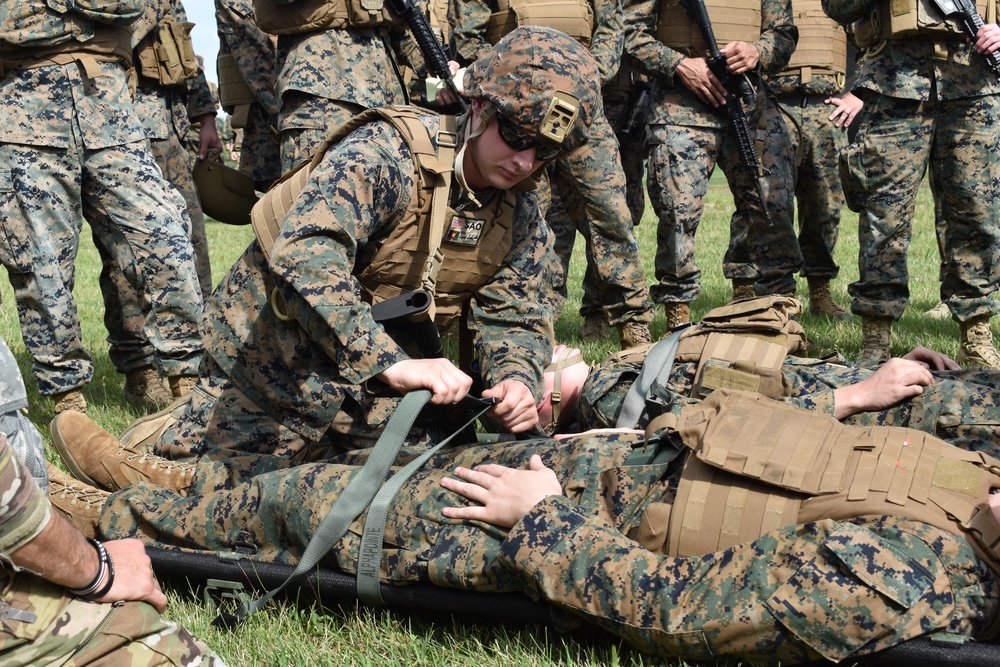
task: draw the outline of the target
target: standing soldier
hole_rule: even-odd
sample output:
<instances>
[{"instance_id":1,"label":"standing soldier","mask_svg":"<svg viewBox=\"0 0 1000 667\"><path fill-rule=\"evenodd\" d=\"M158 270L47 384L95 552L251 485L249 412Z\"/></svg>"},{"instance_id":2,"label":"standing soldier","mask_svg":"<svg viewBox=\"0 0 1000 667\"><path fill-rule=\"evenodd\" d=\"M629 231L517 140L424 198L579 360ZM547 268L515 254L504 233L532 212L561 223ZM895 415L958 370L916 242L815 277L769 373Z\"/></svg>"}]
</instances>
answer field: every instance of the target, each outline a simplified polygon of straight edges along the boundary
<instances>
[{"instance_id":1,"label":"standing soldier","mask_svg":"<svg viewBox=\"0 0 1000 667\"><path fill-rule=\"evenodd\" d=\"M580 311L583 316L607 317L618 330L623 349L650 342L649 327L653 315L647 297L647 287L626 199L625 178L614 133L601 111L589 142L576 154L567 155L551 163L546 170L551 189L551 203L542 201L547 220L556 234L561 265L553 258L550 269L557 317L566 296L566 272L577 230L583 235L586 245L588 268L597 278L601 308L596 311ZM611 80L619 69L622 47L620 6L612 0L567 0L563 3L534 6L531 1L511 4L486 0L452 1L451 9L455 25L453 37L457 57L463 62L474 62L505 34L519 25L542 25L561 30L588 46L600 66L602 85Z\"/></svg>"},{"instance_id":2,"label":"standing soldier","mask_svg":"<svg viewBox=\"0 0 1000 667\"><path fill-rule=\"evenodd\" d=\"M851 316L835 302L830 292L830 282L838 276L839 268L833 256L838 234L841 210L844 204L838 167L838 154L847 144L846 129L838 127L831 119L827 99L842 92L846 81L847 37L845 30L823 13L820 0L793 0L794 21L799 31L798 44L786 68L767 80L790 123L789 132L796 163L794 172L799 228L798 240L803 260L801 273L807 278L809 290L809 307L813 313L840 320Z\"/></svg>"},{"instance_id":3,"label":"standing soldier","mask_svg":"<svg viewBox=\"0 0 1000 667\"><path fill-rule=\"evenodd\" d=\"M984 54L994 53L1000 45L1000 28L994 22L983 26L972 43L950 22L933 22L916 0L894 4L891 13L883 3L854 0L822 0L825 12L843 25L854 21L860 46L867 48L855 85L865 102L857 136L840 157L847 206L859 213L859 280L849 286L852 312L862 317L863 345L858 361L874 364L889 359L891 325L901 317L909 301L907 255L918 188L929 166L945 223L945 274L940 293L962 333L958 362L1000 369L1000 355L994 346L990 319L1000 308L994 297L1000 273L1000 231L997 208L1000 197L1000 144L1000 77L989 68Z\"/></svg>"},{"instance_id":4,"label":"standing soldier","mask_svg":"<svg viewBox=\"0 0 1000 667\"><path fill-rule=\"evenodd\" d=\"M703 210L710 177L717 163L725 173L737 207L731 222L731 236L723 267L724 276L733 280L734 296L740 298L761 294L794 294L795 275L802 262L792 222L793 201L792 156L787 130L774 101L766 98L762 75L778 72L787 65L798 36L788 0L743 0L730 12L725 2L705 2L728 72L735 77L746 75L755 91L756 107L748 110L749 125L764 137L761 161L767 173L762 186L773 223L766 223L755 193L754 171L741 165L737 142L720 111L727 91L707 65L707 44L683 8L673 0L629 0L625 6L626 50L657 83L650 119L647 188L658 219L656 269L657 282L650 290L653 300L664 305L669 327L690 320L690 303L699 295L701 273L694 261L694 238Z\"/></svg>"}]
</instances>

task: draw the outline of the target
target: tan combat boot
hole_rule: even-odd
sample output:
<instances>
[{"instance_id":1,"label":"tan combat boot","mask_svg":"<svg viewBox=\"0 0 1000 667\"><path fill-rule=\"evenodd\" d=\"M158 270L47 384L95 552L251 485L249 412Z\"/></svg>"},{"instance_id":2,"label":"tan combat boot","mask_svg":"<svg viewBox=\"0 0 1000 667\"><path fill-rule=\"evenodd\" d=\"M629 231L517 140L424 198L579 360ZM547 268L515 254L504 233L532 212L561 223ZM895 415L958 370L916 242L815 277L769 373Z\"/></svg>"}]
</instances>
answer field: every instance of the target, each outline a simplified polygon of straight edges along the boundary
<instances>
[{"instance_id":1,"label":"tan combat boot","mask_svg":"<svg viewBox=\"0 0 1000 667\"><path fill-rule=\"evenodd\" d=\"M988 368L1000 369L1000 355L994 346L992 333L988 316L971 319L967 322L960 323L961 335L961 345L957 357L957 361L966 366L977 366Z\"/></svg>"},{"instance_id":2,"label":"tan combat boot","mask_svg":"<svg viewBox=\"0 0 1000 667\"><path fill-rule=\"evenodd\" d=\"M139 408L148 411L158 411L172 402L174 398L155 369L151 365L127 371L123 393L126 401Z\"/></svg>"},{"instance_id":3,"label":"tan combat boot","mask_svg":"<svg viewBox=\"0 0 1000 667\"><path fill-rule=\"evenodd\" d=\"M75 411L81 413L86 413L87 409L87 403L80 389L73 389L68 391L57 393L52 396L54 403L53 411L55 415L68 411Z\"/></svg>"},{"instance_id":4,"label":"tan combat boot","mask_svg":"<svg viewBox=\"0 0 1000 667\"><path fill-rule=\"evenodd\" d=\"M667 332L671 331L679 326L690 322L690 307L688 303L682 302L664 303Z\"/></svg>"},{"instance_id":5,"label":"tan combat boot","mask_svg":"<svg viewBox=\"0 0 1000 667\"><path fill-rule=\"evenodd\" d=\"M652 341L648 325L641 322L628 322L618 326L618 330L620 335L620 345L622 350L631 348L646 344L650 344Z\"/></svg>"},{"instance_id":6,"label":"tan combat boot","mask_svg":"<svg viewBox=\"0 0 1000 667\"><path fill-rule=\"evenodd\" d=\"M934 319L951 319L951 313L946 303L942 301L932 308L924 312L924 316Z\"/></svg>"},{"instance_id":7,"label":"tan combat boot","mask_svg":"<svg viewBox=\"0 0 1000 667\"><path fill-rule=\"evenodd\" d=\"M605 313L601 311L591 313L587 313L584 317L582 329L582 339L584 342L597 341L602 341L606 339L608 334L608 324Z\"/></svg>"},{"instance_id":8,"label":"tan combat boot","mask_svg":"<svg viewBox=\"0 0 1000 667\"><path fill-rule=\"evenodd\" d=\"M875 318L863 317L862 322L862 348L857 358L858 364L867 365L874 365L886 361L891 357L890 346L890 337L892 320L888 318Z\"/></svg>"},{"instance_id":9,"label":"tan combat boot","mask_svg":"<svg viewBox=\"0 0 1000 667\"><path fill-rule=\"evenodd\" d=\"M835 320L850 320L852 316L835 302L831 294L829 279L807 277L809 292L809 307L812 314L822 315Z\"/></svg>"},{"instance_id":10,"label":"tan combat boot","mask_svg":"<svg viewBox=\"0 0 1000 667\"><path fill-rule=\"evenodd\" d=\"M732 283L733 287L733 300L755 298L756 294L754 288L755 279L733 279Z\"/></svg>"},{"instance_id":11,"label":"tan combat boot","mask_svg":"<svg viewBox=\"0 0 1000 667\"><path fill-rule=\"evenodd\" d=\"M49 428L52 441L67 467L74 476L90 485L109 491L116 491L138 481L147 481L174 490L185 496L193 480L194 464L176 462L151 454L140 454L124 446L109 433L84 415L74 412L66 412L53 419Z\"/></svg>"},{"instance_id":12,"label":"tan combat boot","mask_svg":"<svg viewBox=\"0 0 1000 667\"><path fill-rule=\"evenodd\" d=\"M197 383L198 379L198 375L181 375L177 376L170 376L168 379L169 388L173 398L179 398L191 392Z\"/></svg>"},{"instance_id":13,"label":"tan combat boot","mask_svg":"<svg viewBox=\"0 0 1000 667\"><path fill-rule=\"evenodd\" d=\"M110 493L87 485L68 476L49 462L47 468L49 483L48 495L51 505L87 537L96 538L99 517Z\"/></svg>"}]
</instances>

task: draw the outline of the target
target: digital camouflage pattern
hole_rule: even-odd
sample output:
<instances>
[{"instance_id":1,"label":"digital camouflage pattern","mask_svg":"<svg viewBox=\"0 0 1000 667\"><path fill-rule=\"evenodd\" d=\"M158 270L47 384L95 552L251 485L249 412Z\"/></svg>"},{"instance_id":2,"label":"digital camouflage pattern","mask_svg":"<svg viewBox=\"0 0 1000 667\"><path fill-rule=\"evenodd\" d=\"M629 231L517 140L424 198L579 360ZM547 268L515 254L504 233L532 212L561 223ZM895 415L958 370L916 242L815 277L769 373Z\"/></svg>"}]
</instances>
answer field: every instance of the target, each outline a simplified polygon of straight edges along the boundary
<instances>
[{"instance_id":1,"label":"digital camouflage pattern","mask_svg":"<svg viewBox=\"0 0 1000 667\"><path fill-rule=\"evenodd\" d=\"M764 131L762 163L767 171L763 186L773 224L767 225L759 214L753 173L741 166L737 147L723 116L701 101L675 77L676 68L686 56L656 40L655 27L661 0L628 0L624 3L625 51L639 63L640 70L658 81L649 117L650 129L646 184L657 219L656 283L649 290L656 303L692 302L699 294L700 272L694 260L694 239L703 210L709 178L717 164L726 175L738 210L731 220L730 242L722 269L728 279L755 280L757 294L793 293L796 285L794 275L802 263L793 226L793 199L792 156L785 126L772 99L765 100L764 85L757 75L750 76L758 94L758 107L749 112L751 130ZM798 35L788 0L761 0L761 38L753 44L760 55L759 73L777 73L785 67L794 49ZM761 113L765 121L758 127Z\"/></svg>"},{"instance_id":2,"label":"digital camouflage pattern","mask_svg":"<svg viewBox=\"0 0 1000 667\"><path fill-rule=\"evenodd\" d=\"M99 249L113 249L114 268L148 297L150 310L142 331L154 348L159 365L168 373L195 372L202 349L197 324L202 300L194 272L191 244L179 213L164 191L164 182L148 148L129 96L124 69L116 63L99 63L101 76L85 80L78 65L63 65L13 71L0 84L0 97L7 129L0 144L0 208L6 240L0 253L15 292L23 337L34 361L33 370L41 395L50 395L80 387L90 380L94 367L80 337L79 317L71 294L75 279L74 264L84 216L90 224ZM22 3L6 3L0 12L26 10ZM40 4L27 11L40 15L57 15ZM72 11L78 26L91 26L91 22ZM70 29L61 17L51 23L58 28Z\"/></svg>"},{"instance_id":3,"label":"digital camouflage pattern","mask_svg":"<svg viewBox=\"0 0 1000 667\"><path fill-rule=\"evenodd\" d=\"M279 149L275 134L277 126L277 115L281 105L274 91L277 69L275 40L260 30L255 21L252 2L248 0L215 0L215 12L220 42L220 54L227 53L232 55L243 79L253 92L257 101L251 105L241 144L239 170L253 178L261 190L279 176L281 167Z\"/></svg>"},{"instance_id":4,"label":"digital camouflage pattern","mask_svg":"<svg viewBox=\"0 0 1000 667\"><path fill-rule=\"evenodd\" d=\"M940 631L983 636L997 613L998 586L963 538L900 518L881 517L840 522L829 520L788 527L719 553L689 558L663 556L664 504L672 501L676 474L663 465L623 465L633 447L642 443L633 436L606 435L456 448L440 453L404 484L389 510L381 561L381 580L392 585L424 580L439 586L494 592L520 590L543 597L564 612L601 625L639 647L661 655L701 661L729 657L787 664L825 657L838 660L870 653L913 637ZM238 542L258 545L257 558L295 563L330 507L356 473L368 452L353 452L322 463L295 465L271 457L273 471L247 479L239 470L255 468L245 460L200 461L189 497L142 482L112 495L101 516L100 532L114 537L137 536L159 546L230 552ZM508 533L493 526L445 519L441 508L465 502L439 485L452 468L492 461L523 469L534 452L559 475L566 496L551 496L537 505ZM364 514L324 558L326 566L356 573Z\"/></svg>"},{"instance_id":5,"label":"digital camouflage pattern","mask_svg":"<svg viewBox=\"0 0 1000 667\"><path fill-rule=\"evenodd\" d=\"M900 319L909 301L906 255L912 232L912 219L918 188L928 167L939 196L942 214L947 221L944 243L946 269L940 293L958 322L995 315L1000 309L994 297L1000 265L1000 230L996 224L1000 178L1000 132L996 131L1000 110L1000 82L961 35L952 40L924 36L890 41L870 50L854 84L865 100L857 137L841 155L841 175L848 206L859 213L860 279L849 286L852 312L865 317ZM860 17L864 4L855 0L824 0L823 9L835 20L844 24ZM942 57L935 54L937 45L946 50Z\"/></svg>"},{"instance_id":6,"label":"digital camouflage pattern","mask_svg":"<svg viewBox=\"0 0 1000 667\"><path fill-rule=\"evenodd\" d=\"M5 436L10 447L25 466L38 487L43 491L48 490L48 477L43 439L24 412L28 405L27 394L17 361L4 340L0 337L0 432Z\"/></svg>"}]
</instances>

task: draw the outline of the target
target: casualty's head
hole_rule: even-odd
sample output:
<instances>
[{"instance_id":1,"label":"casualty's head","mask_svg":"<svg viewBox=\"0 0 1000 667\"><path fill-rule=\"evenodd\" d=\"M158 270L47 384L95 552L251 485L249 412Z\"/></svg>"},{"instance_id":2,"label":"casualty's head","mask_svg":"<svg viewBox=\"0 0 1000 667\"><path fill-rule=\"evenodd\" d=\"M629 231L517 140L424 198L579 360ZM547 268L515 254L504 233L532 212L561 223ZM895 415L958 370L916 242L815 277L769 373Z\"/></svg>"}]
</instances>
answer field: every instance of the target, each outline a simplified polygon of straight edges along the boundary
<instances>
[{"instance_id":1,"label":"casualty's head","mask_svg":"<svg viewBox=\"0 0 1000 667\"><path fill-rule=\"evenodd\" d=\"M539 416L539 421L545 431L551 434L557 431L559 426L568 426L574 422L576 413L576 404L588 375L590 368L583 358L581 351L561 344L554 346L551 363L546 368L543 375L544 383L544 392L541 402L536 406Z\"/></svg>"},{"instance_id":2,"label":"casualty's head","mask_svg":"<svg viewBox=\"0 0 1000 667\"><path fill-rule=\"evenodd\" d=\"M476 189L485 185L505 189L535 171L542 163L574 150L587 142L591 125L601 108L598 66L588 50L576 40L554 29L524 25L508 34L486 54L470 65L465 73L464 92L472 101L466 149L473 154L463 164L469 184Z\"/></svg>"}]
</instances>

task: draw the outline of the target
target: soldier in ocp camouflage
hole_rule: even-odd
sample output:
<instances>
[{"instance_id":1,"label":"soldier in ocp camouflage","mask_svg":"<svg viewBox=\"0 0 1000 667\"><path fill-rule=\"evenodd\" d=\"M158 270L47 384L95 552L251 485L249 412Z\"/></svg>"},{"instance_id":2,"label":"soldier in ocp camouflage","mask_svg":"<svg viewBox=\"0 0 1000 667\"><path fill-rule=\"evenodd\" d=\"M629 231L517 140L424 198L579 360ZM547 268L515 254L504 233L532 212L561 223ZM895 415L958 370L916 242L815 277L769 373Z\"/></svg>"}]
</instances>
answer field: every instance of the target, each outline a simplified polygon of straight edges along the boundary
<instances>
[{"instance_id":1,"label":"soldier in ocp camouflage","mask_svg":"<svg viewBox=\"0 0 1000 667\"><path fill-rule=\"evenodd\" d=\"M74 265L83 216L90 222L98 247L109 252L116 270L149 300L142 330L155 349L155 362L165 374L182 374L196 370L203 347L196 327L202 301L194 273L191 242L146 143L129 95L122 53L113 51L117 26L124 31L142 10L139 4L126 2L58 12L38 2L9 2L0 7L0 57L4 62L0 90L6 125L0 145L0 208L6 240L0 254L13 286L25 341L34 360L33 369L41 395L75 396L74 409L86 409L79 389L90 380L94 368L80 338L80 325L71 292L74 282ZM78 62L64 63L74 53L84 54ZM127 33L118 44L128 53Z\"/></svg>"}]
</instances>

